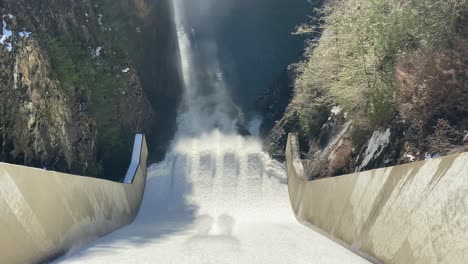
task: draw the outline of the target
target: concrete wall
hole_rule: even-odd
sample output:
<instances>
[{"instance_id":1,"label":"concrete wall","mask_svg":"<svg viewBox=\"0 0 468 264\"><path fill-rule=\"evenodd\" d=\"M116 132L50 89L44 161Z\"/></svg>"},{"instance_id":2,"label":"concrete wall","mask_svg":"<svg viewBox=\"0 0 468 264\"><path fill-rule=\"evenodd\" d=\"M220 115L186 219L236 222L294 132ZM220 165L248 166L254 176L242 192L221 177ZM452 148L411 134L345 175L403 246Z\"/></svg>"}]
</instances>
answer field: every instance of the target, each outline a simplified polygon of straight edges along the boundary
<instances>
[{"instance_id":1,"label":"concrete wall","mask_svg":"<svg viewBox=\"0 0 468 264\"><path fill-rule=\"evenodd\" d=\"M73 247L82 245L128 224L136 217L142 200L146 178L146 167L147 149L146 142L143 135L136 135L135 146L137 159L132 159L131 169L137 163L133 179L130 184L126 184L91 178L71 175L38 169L0 163L0 263L10 264L21 263L40 263L62 255Z\"/></svg>"},{"instance_id":2,"label":"concrete wall","mask_svg":"<svg viewBox=\"0 0 468 264\"><path fill-rule=\"evenodd\" d=\"M286 152L289 190L292 206L298 220L305 224L319 229L333 239L342 241L352 250L372 256L384 263L419 263L423 264L438 263L456 264L461 263L468 263L468 153L404 165L313 181L307 181L299 155L297 135L290 134Z\"/></svg>"}]
</instances>

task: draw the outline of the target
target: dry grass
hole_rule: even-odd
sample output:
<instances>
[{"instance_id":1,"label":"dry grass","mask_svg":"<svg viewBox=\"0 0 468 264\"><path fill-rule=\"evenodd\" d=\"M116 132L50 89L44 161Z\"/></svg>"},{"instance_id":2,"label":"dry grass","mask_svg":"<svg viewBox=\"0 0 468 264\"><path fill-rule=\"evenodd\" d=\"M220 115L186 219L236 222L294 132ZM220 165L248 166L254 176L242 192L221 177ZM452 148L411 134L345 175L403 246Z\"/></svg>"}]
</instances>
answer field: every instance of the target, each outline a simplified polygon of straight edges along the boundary
<instances>
[{"instance_id":1,"label":"dry grass","mask_svg":"<svg viewBox=\"0 0 468 264\"><path fill-rule=\"evenodd\" d=\"M430 129L436 125L437 120L442 119L448 120L450 124L457 125L468 116L468 40L457 40L454 45L457 49L449 49L437 51L427 52L417 55L410 56L400 61L396 67L396 85L395 100L399 108L399 112L403 119L424 132L432 132Z\"/></svg>"},{"instance_id":2,"label":"dry grass","mask_svg":"<svg viewBox=\"0 0 468 264\"><path fill-rule=\"evenodd\" d=\"M336 176L348 173L350 172L353 164L352 159L352 145L350 139L343 139L343 141L336 149L331 156L335 157L330 161L329 169L328 170L329 176Z\"/></svg>"},{"instance_id":3,"label":"dry grass","mask_svg":"<svg viewBox=\"0 0 468 264\"><path fill-rule=\"evenodd\" d=\"M440 118L437 122L434 133L425 140L427 146L431 153L437 153L441 155L446 155L453 152L453 150L460 148L464 143L465 132L456 129L452 127L448 121Z\"/></svg>"}]
</instances>

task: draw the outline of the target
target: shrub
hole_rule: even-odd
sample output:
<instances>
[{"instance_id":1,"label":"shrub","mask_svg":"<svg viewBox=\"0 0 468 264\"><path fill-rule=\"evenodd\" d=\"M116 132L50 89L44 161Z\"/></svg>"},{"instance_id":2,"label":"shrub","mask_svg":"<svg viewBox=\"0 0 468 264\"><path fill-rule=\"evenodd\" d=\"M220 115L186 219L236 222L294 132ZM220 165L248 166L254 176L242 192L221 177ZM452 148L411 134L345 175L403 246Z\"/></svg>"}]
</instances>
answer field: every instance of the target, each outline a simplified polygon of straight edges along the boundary
<instances>
[{"instance_id":1,"label":"shrub","mask_svg":"<svg viewBox=\"0 0 468 264\"><path fill-rule=\"evenodd\" d=\"M334 76L337 67L333 52L322 52L311 53L314 47L310 47L308 54L307 52L308 59L297 67L297 77L294 82L294 92L295 94L291 103L294 109L297 109L299 120L303 131L312 138L318 136L323 125L327 120L330 111L334 104L329 92L330 84L329 80ZM318 45L317 49L322 48Z\"/></svg>"},{"instance_id":2,"label":"shrub","mask_svg":"<svg viewBox=\"0 0 468 264\"><path fill-rule=\"evenodd\" d=\"M464 144L467 144L464 141L465 133L452 127L448 121L443 119L439 119L434 129L434 134L428 137L425 141L427 147L427 151L431 153L436 153L440 155L446 155L451 151Z\"/></svg>"},{"instance_id":3,"label":"shrub","mask_svg":"<svg viewBox=\"0 0 468 264\"><path fill-rule=\"evenodd\" d=\"M398 104L400 115L408 122L420 129L428 130L435 125L435 120L442 119L447 119L451 124L456 124L462 119L468 115L468 40L458 40L452 45L456 48L425 52L418 55L406 57L397 64L396 71L396 88L395 99ZM431 131L423 131L427 133Z\"/></svg>"},{"instance_id":4,"label":"shrub","mask_svg":"<svg viewBox=\"0 0 468 264\"><path fill-rule=\"evenodd\" d=\"M334 151L330 156L331 160L329 166L329 172L330 176L335 176L344 174L352 171L352 166L353 162L352 157L352 145L349 139L344 139L341 143Z\"/></svg>"},{"instance_id":5,"label":"shrub","mask_svg":"<svg viewBox=\"0 0 468 264\"><path fill-rule=\"evenodd\" d=\"M116 166L112 164L111 160L118 160L125 156L130 147L128 140L122 140L123 136L123 131L117 115L118 95L118 88L123 85L122 80L116 77L113 68L113 61L103 55L97 59L93 57L88 46L76 31L72 30L70 32L55 36L45 33L42 38L51 62L51 66L56 78L61 82L61 86L71 98L79 98L81 104L85 104L84 114L91 116L95 120L97 127L98 146L97 155L99 164L89 169L88 173L92 176L114 175ZM124 163L118 163L123 168Z\"/></svg>"},{"instance_id":6,"label":"shrub","mask_svg":"<svg viewBox=\"0 0 468 264\"><path fill-rule=\"evenodd\" d=\"M319 124L317 116L321 116L322 111L328 107L331 101L345 108L356 122L372 123L374 126L388 123L395 115L397 108L394 101L395 85L395 65L401 58L416 54L424 54L425 51L443 49L448 47L452 38L457 31L457 26L468 9L468 0L438 0L416 1L386 0L339 0L329 2L322 12L323 21L319 31L323 31L320 40L310 40L306 61L299 67L299 74L295 84L296 94L296 102L299 106L302 125L313 133L313 128ZM309 30L301 26L302 32L315 32L311 26Z\"/></svg>"},{"instance_id":7,"label":"shrub","mask_svg":"<svg viewBox=\"0 0 468 264\"><path fill-rule=\"evenodd\" d=\"M292 102L291 106L295 109L297 109L297 115L301 126L301 130L310 138L317 137L320 133L321 128L327 120L332 104L330 99L326 92L320 89L316 89L311 91L295 93L296 95Z\"/></svg>"}]
</instances>

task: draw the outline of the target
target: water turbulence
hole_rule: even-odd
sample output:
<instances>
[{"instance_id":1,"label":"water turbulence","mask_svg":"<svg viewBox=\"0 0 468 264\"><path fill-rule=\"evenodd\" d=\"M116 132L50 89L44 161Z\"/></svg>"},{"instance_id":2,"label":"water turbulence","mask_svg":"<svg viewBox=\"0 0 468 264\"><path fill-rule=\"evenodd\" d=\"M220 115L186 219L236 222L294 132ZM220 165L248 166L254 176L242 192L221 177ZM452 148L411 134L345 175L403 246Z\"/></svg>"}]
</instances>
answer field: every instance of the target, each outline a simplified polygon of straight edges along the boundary
<instances>
[{"instance_id":1,"label":"water turbulence","mask_svg":"<svg viewBox=\"0 0 468 264\"><path fill-rule=\"evenodd\" d=\"M68 258L63 262L108 263L364 263L362 259L324 237L297 223L290 206L285 168L262 151L261 141L254 137L243 137L237 133L240 111L230 98L218 60L216 43L207 38L201 38L184 19L183 0L174 0L175 17L177 26L185 89L183 101L178 118L178 130L174 141L164 161L148 168L148 179L141 209L135 221L130 225L105 237L92 246ZM208 0L201 0L201 5Z\"/></svg>"},{"instance_id":2,"label":"water turbulence","mask_svg":"<svg viewBox=\"0 0 468 264\"><path fill-rule=\"evenodd\" d=\"M168 177L166 189L167 197L165 202L166 210L174 213L192 210L196 225L199 226L199 238L209 238L209 236L231 236L237 222L267 221L283 221L286 214L290 218L290 208L283 165L272 160L263 152L261 143L257 138L239 136L237 132L240 112L229 96L222 70L217 59L217 44L208 38L198 38L196 33L184 19L183 1L177 0L174 2L185 89L184 98L178 118L178 130L170 152L168 153L164 162L150 167L150 177Z\"/></svg>"}]
</instances>

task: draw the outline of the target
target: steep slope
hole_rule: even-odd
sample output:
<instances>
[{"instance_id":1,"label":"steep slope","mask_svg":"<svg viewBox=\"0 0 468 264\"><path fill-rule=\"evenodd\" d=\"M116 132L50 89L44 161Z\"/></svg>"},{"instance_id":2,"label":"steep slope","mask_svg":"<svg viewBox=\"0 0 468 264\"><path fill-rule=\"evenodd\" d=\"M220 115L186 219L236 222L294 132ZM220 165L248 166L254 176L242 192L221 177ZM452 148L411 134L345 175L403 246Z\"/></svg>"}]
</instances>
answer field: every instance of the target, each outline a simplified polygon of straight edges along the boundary
<instances>
[{"instance_id":1,"label":"steep slope","mask_svg":"<svg viewBox=\"0 0 468 264\"><path fill-rule=\"evenodd\" d=\"M15 163L68 172L118 179L122 176L130 156L131 140L134 132L145 132L153 143L152 136L165 135L156 147L163 148L171 137L180 90L178 82L177 49L171 43L176 38L171 33L171 20L169 15L161 16L165 12L171 14L169 1L159 1L158 9L153 1L135 0L125 0L113 1L101 0L73 1L69 0L35 1L7 0L0 3L3 28L0 44L0 93L2 102L0 108L0 161ZM142 70L148 67L161 67L161 65L173 65L165 76ZM160 102L171 102L164 111L156 107ZM154 133L157 122L162 124L159 134ZM146 43L157 43L156 50ZM144 56L147 50L152 50L150 56Z\"/></svg>"},{"instance_id":2,"label":"steep slope","mask_svg":"<svg viewBox=\"0 0 468 264\"><path fill-rule=\"evenodd\" d=\"M388 1L345 0L341 1L328 1L313 25L301 27L300 31L310 35L304 59L293 73L297 75L294 80L274 88L289 91L294 86L293 95L288 107L272 104L269 108L286 109L281 117L277 118L273 128L266 135L266 149L280 159L285 146L285 137L288 132L299 132L304 157L310 160L307 166L309 177L314 178L328 177L352 172L405 163L466 151L468 143L468 63L467 59L468 46L467 23L468 3L462 0L439 1L431 0L427 3Z\"/></svg>"}]
</instances>

